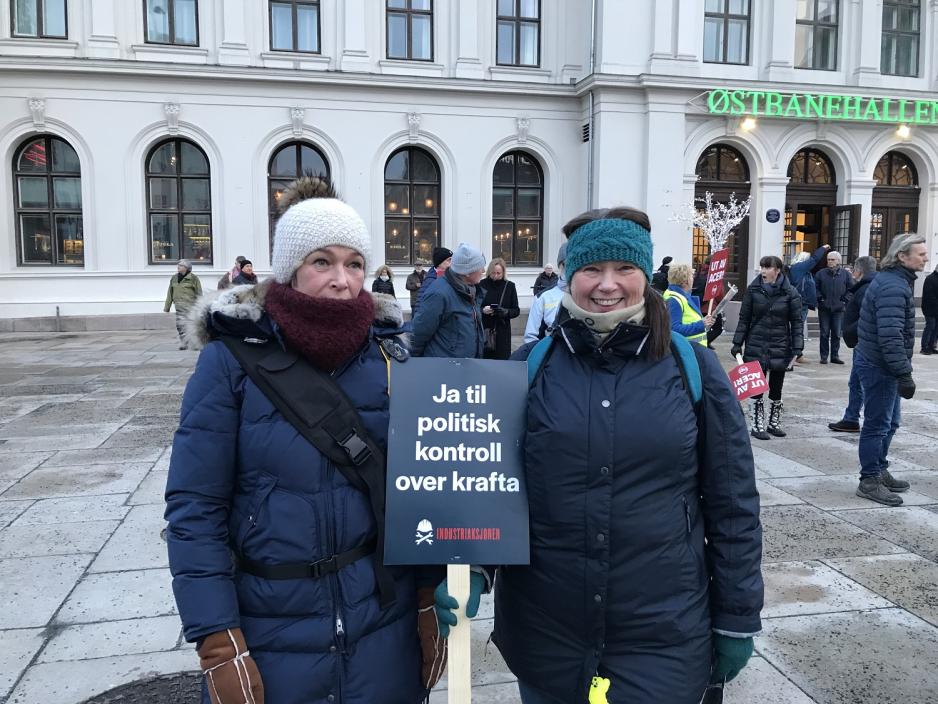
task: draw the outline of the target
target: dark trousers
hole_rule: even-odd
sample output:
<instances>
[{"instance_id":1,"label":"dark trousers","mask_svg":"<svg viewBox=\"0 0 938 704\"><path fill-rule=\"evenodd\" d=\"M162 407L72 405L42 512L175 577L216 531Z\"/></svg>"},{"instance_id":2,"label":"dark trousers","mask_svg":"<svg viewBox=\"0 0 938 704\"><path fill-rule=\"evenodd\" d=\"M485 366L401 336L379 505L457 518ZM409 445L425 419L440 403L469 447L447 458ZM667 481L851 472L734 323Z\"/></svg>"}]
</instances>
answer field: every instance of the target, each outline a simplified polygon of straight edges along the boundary
<instances>
[{"instance_id":1,"label":"dark trousers","mask_svg":"<svg viewBox=\"0 0 938 704\"><path fill-rule=\"evenodd\" d=\"M854 364L857 369L863 393L864 409L858 449L861 468L860 473L861 479L877 476L888 467L887 456L891 442L901 422L900 400L896 376L881 367L868 361L859 354L854 353Z\"/></svg>"},{"instance_id":2,"label":"dark trousers","mask_svg":"<svg viewBox=\"0 0 938 704\"><path fill-rule=\"evenodd\" d=\"M775 401L781 400L785 374L785 370L768 370L763 366L763 372L767 378L769 386L769 399ZM758 399L762 399L764 394L760 394L752 398Z\"/></svg>"},{"instance_id":3,"label":"dark trousers","mask_svg":"<svg viewBox=\"0 0 938 704\"><path fill-rule=\"evenodd\" d=\"M820 332L820 357L823 359L839 357L840 342L844 312L834 312L828 309L818 307L818 313Z\"/></svg>"},{"instance_id":4,"label":"dark trousers","mask_svg":"<svg viewBox=\"0 0 938 704\"><path fill-rule=\"evenodd\" d=\"M854 351L854 359L849 378L848 385L848 405L843 416L843 420L853 422L859 423L860 418L860 414L863 408L863 391L857 366L857 355Z\"/></svg>"},{"instance_id":5,"label":"dark trousers","mask_svg":"<svg viewBox=\"0 0 938 704\"><path fill-rule=\"evenodd\" d=\"M925 328L922 337L922 350L935 349L938 342L938 317L925 317Z\"/></svg>"}]
</instances>

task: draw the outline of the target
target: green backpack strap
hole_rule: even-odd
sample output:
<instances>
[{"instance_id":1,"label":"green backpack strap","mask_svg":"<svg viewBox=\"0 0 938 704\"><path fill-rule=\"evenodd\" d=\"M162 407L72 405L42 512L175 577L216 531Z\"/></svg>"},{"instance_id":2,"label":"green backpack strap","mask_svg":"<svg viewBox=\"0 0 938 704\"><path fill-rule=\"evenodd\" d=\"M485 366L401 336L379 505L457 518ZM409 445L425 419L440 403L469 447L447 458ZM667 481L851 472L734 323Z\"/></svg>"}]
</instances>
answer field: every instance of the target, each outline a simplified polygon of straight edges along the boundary
<instances>
[{"instance_id":1,"label":"green backpack strap","mask_svg":"<svg viewBox=\"0 0 938 704\"><path fill-rule=\"evenodd\" d=\"M698 361L692 343L683 336L671 330L671 348L677 360L687 391L696 410L702 398L702 380Z\"/></svg>"},{"instance_id":2,"label":"green backpack strap","mask_svg":"<svg viewBox=\"0 0 938 704\"><path fill-rule=\"evenodd\" d=\"M553 343L553 336L547 335L536 343L529 353L527 360L528 380L529 388L533 385L538 373L550 351Z\"/></svg>"}]
</instances>

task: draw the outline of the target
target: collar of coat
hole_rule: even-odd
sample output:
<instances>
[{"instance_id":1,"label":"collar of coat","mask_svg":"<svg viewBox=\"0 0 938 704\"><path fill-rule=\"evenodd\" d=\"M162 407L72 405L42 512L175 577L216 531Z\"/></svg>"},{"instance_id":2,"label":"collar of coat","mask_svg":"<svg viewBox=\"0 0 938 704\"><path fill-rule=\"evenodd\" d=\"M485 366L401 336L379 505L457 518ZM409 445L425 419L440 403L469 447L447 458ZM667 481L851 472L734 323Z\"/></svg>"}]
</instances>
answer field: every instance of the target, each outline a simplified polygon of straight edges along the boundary
<instances>
[{"instance_id":1,"label":"collar of coat","mask_svg":"<svg viewBox=\"0 0 938 704\"><path fill-rule=\"evenodd\" d=\"M895 271L906 279L910 286L914 286L918 273L900 264L896 264L883 270L885 272Z\"/></svg>"},{"instance_id":2,"label":"collar of coat","mask_svg":"<svg viewBox=\"0 0 938 704\"><path fill-rule=\"evenodd\" d=\"M256 285L242 285L220 291L209 292L198 299L186 317L185 336L192 349L201 349L218 335L214 320L217 314L233 324L234 329L247 331L256 326L261 333L271 334L265 313L266 296L273 279L267 279ZM404 340L400 333L403 322L403 312L395 297L385 294L371 293L374 302L376 334L380 336L397 336Z\"/></svg>"},{"instance_id":3,"label":"collar of coat","mask_svg":"<svg viewBox=\"0 0 938 704\"><path fill-rule=\"evenodd\" d=\"M601 364L607 365L640 355L645 346L650 330L647 326L622 322L601 342L589 327L582 321L571 317L568 311L561 305L557 314L554 336L561 340L573 354L585 356Z\"/></svg>"},{"instance_id":4,"label":"collar of coat","mask_svg":"<svg viewBox=\"0 0 938 704\"><path fill-rule=\"evenodd\" d=\"M757 275L748 287L749 289L761 291L767 295L783 295L793 290L792 286L788 277L784 274L780 273L773 287L771 292L764 286L761 274Z\"/></svg>"},{"instance_id":5,"label":"collar of coat","mask_svg":"<svg viewBox=\"0 0 938 704\"><path fill-rule=\"evenodd\" d=\"M466 283L459 275L457 275L448 268L445 272L443 277L451 286L457 294L472 303L475 302L477 287Z\"/></svg>"}]
</instances>

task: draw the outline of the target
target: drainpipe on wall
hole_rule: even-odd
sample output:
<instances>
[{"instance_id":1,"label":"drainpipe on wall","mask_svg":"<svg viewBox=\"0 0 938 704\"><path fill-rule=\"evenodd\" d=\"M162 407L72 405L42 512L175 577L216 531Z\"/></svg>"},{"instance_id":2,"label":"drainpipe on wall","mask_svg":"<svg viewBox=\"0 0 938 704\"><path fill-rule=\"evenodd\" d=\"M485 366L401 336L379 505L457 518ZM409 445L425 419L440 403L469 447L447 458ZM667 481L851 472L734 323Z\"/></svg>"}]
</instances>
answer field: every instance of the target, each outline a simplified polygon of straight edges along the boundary
<instances>
[{"instance_id":1,"label":"drainpipe on wall","mask_svg":"<svg viewBox=\"0 0 938 704\"><path fill-rule=\"evenodd\" d=\"M587 210L592 209L594 201L594 147L595 141L594 118L594 91L591 87L589 92L588 101L589 116L588 121L589 136L588 151L588 197ZM598 0L592 0L591 5L590 59L590 78L594 75L595 70L596 38L596 13Z\"/></svg>"}]
</instances>

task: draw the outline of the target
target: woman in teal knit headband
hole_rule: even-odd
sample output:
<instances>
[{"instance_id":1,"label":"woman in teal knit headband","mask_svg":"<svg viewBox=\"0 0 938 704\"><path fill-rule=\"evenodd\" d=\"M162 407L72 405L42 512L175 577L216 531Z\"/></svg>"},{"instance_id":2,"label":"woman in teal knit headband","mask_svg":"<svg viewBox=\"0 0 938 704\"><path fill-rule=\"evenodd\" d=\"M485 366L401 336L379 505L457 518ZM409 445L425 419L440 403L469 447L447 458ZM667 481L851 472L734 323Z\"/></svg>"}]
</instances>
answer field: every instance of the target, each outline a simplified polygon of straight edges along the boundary
<instances>
[{"instance_id":1,"label":"woman in teal knit headband","mask_svg":"<svg viewBox=\"0 0 938 704\"><path fill-rule=\"evenodd\" d=\"M752 651L752 636L759 632L763 594L759 505L747 427L726 375L711 351L698 345L682 364L671 348L670 317L661 295L650 287L653 250L648 217L639 211L621 208L586 212L567 224L566 292L552 332L553 342L529 390L525 459L531 535L531 565L499 567L496 583L495 641L517 678L523 704L586 704L592 676L610 679L609 703L698 704L708 688L718 689L744 667ZM702 397L687 392L694 372L703 384ZM515 352L514 359L527 359L534 342Z\"/></svg>"}]
</instances>

